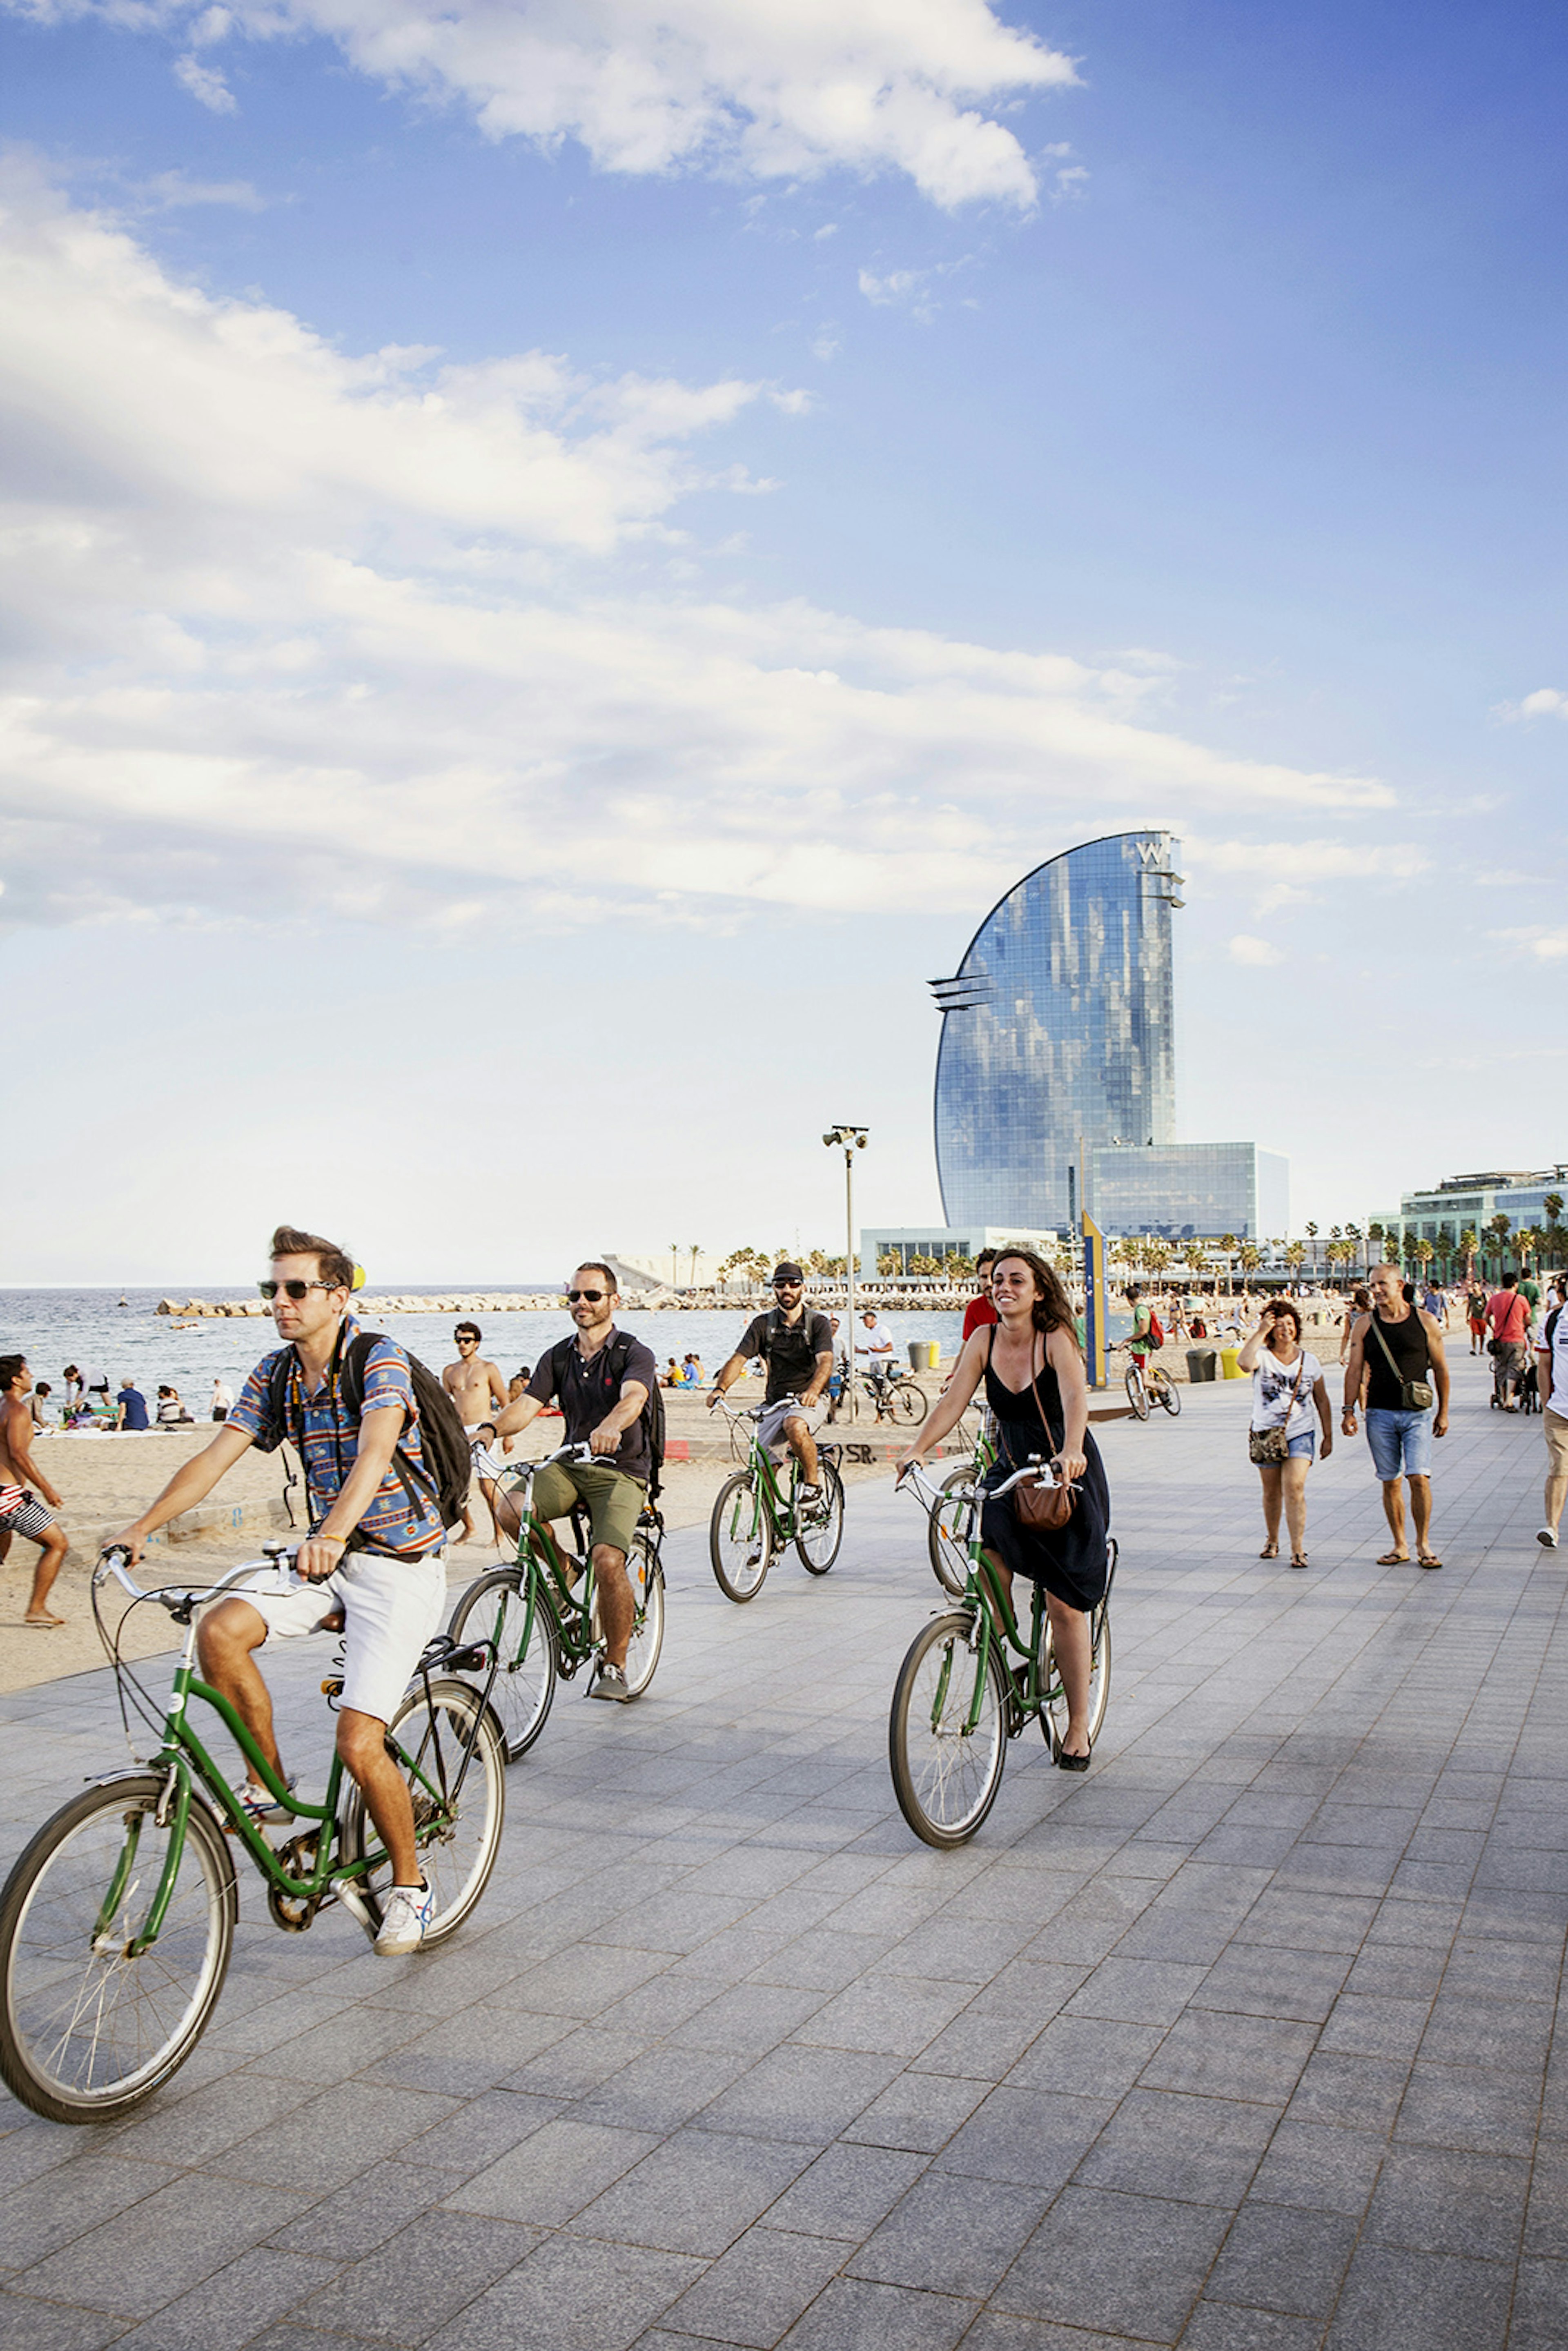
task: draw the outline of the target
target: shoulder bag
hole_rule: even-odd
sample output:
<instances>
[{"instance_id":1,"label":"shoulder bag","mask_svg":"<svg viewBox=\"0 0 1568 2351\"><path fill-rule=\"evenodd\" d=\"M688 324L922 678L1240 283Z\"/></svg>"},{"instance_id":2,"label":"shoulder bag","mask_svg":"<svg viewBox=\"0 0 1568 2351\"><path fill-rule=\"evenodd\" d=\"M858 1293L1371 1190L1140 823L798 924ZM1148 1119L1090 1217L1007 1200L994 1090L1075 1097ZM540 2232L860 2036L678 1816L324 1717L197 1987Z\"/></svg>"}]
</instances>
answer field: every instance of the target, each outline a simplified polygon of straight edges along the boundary
<instances>
[{"instance_id":1,"label":"shoulder bag","mask_svg":"<svg viewBox=\"0 0 1568 2351\"><path fill-rule=\"evenodd\" d=\"M1436 1390L1426 1379L1407 1380L1403 1378L1380 1328L1377 1318L1375 1313L1371 1319L1372 1329L1399 1386L1402 1409L1407 1411L1424 1411L1431 1408L1436 1402Z\"/></svg>"},{"instance_id":2,"label":"shoulder bag","mask_svg":"<svg viewBox=\"0 0 1568 2351\"><path fill-rule=\"evenodd\" d=\"M1058 1532L1069 1524L1078 1502L1078 1489L1063 1480L1048 1486L1036 1481L1015 1488L1011 1497L1019 1525L1032 1532ZM1049 1441L1049 1424L1042 1405L1032 1364L1032 1335L1030 1383L1042 1428Z\"/></svg>"},{"instance_id":3,"label":"shoulder bag","mask_svg":"<svg viewBox=\"0 0 1568 2351\"><path fill-rule=\"evenodd\" d=\"M1279 1425L1261 1429L1249 1427L1249 1453L1250 1461L1256 1465L1279 1465L1289 1458L1289 1423L1300 1402L1301 1382L1305 1364L1304 1349L1284 1418Z\"/></svg>"}]
</instances>

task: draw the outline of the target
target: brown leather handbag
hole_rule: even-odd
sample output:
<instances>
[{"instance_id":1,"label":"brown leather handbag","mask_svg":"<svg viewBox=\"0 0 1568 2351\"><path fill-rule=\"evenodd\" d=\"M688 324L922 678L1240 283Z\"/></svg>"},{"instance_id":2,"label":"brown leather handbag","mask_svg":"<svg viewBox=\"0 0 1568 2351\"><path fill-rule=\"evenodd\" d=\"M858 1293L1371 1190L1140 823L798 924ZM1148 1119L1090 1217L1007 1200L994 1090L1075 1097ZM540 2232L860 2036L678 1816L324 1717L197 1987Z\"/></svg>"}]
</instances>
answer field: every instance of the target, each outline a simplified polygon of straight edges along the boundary
<instances>
[{"instance_id":1,"label":"brown leather handbag","mask_svg":"<svg viewBox=\"0 0 1568 2351\"><path fill-rule=\"evenodd\" d=\"M1019 1524L1033 1532L1058 1532L1069 1524L1078 1502L1078 1489L1064 1481L1048 1486L1031 1482L1013 1489L1012 1499ZM1031 1385L1043 1430L1049 1435L1049 1426L1032 1366L1032 1341L1031 1337Z\"/></svg>"}]
</instances>

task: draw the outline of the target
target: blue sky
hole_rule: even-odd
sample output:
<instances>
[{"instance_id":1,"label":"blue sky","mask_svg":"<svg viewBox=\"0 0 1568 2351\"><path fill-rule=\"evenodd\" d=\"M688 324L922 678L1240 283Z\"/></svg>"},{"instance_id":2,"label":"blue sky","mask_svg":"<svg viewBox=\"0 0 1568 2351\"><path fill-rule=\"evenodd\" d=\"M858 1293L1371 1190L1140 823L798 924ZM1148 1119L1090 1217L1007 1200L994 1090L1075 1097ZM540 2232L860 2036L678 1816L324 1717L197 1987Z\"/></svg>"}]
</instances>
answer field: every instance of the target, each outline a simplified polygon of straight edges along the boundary
<instances>
[{"instance_id":1,"label":"blue sky","mask_svg":"<svg viewBox=\"0 0 1568 2351\"><path fill-rule=\"evenodd\" d=\"M277 1213L347 1232L374 1271L532 1272L579 1248L830 1239L840 1216L824 1123L867 1119L866 1220L915 1223L936 1209L928 1109L936 1023L927 995L999 891L1043 856L1120 825L1169 824L1185 839L1189 904L1177 922L1181 1133L1250 1136L1292 1158L1294 1223L1363 1216L1454 1168L1557 1159L1563 959L1562 501L1563 26L1554 10L1184 6L802 6L316 0L203 9L125 3L0 13L0 420L6 433L5 755L0 783L0 975L16 1007L7 1071L37 1115L10 1172L7 1280L114 1280L226 1271Z\"/></svg>"}]
</instances>

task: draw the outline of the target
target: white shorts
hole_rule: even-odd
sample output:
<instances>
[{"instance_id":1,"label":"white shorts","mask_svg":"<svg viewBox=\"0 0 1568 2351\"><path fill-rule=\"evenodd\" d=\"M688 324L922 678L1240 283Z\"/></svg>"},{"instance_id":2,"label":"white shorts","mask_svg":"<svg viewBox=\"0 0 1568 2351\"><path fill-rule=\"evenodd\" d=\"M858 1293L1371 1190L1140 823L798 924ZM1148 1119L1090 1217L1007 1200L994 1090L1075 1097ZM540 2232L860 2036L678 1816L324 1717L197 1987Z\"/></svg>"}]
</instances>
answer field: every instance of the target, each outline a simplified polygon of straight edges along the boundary
<instances>
[{"instance_id":1,"label":"white shorts","mask_svg":"<svg viewBox=\"0 0 1568 2351\"><path fill-rule=\"evenodd\" d=\"M803 1420L810 1433L814 1435L823 1423L826 1408L823 1400L807 1406L799 1396L789 1396L764 1407L758 1425L758 1433L762 1443L775 1458L781 1458L788 1441L784 1434L785 1420Z\"/></svg>"},{"instance_id":2,"label":"white shorts","mask_svg":"<svg viewBox=\"0 0 1568 2351\"><path fill-rule=\"evenodd\" d=\"M290 1575L288 1589L277 1590L276 1570L267 1569L249 1585L236 1587L265 1619L269 1637L289 1638L323 1630L325 1620L341 1611L344 1617L344 1684L340 1704L387 1723L392 1719L424 1646L442 1624L446 1604L444 1549L415 1559L397 1559L370 1552L352 1552L327 1580L311 1583Z\"/></svg>"}]
</instances>

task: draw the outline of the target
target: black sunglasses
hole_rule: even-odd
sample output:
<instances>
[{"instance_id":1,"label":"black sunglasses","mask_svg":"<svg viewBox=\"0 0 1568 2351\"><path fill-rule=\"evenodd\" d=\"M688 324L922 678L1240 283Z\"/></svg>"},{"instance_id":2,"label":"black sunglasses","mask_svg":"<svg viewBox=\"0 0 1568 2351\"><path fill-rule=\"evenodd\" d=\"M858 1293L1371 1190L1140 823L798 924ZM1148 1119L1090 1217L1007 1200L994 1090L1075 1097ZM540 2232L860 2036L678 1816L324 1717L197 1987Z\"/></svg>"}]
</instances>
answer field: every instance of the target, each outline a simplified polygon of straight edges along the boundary
<instances>
[{"instance_id":1,"label":"black sunglasses","mask_svg":"<svg viewBox=\"0 0 1568 2351\"><path fill-rule=\"evenodd\" d=\"M310 1281L296 1279L282 1282L273 1280L260 1280L257 1283L258 1291L263 1300L269 1301L275 1300L281 1289L293 1302L302 1301L311 1290L331 1290L343 1285L321 1280Z\"/></svg>"},{"instance_id":2,"label":"black sunglasses","mask_svg":"<svg viewBox=\"0 0 1568 2351\"><path fill-rule=\"evenodd\" d=\"M776 1282L772 1285L777 1292L788 1290L796 1290L801 1288L802 1284L798 1281L784 1281L782 1282Z\"/></svg>"},{"instance_id":3,"label":"black sunglasses","mask_svg":"<svg viewBox=\"0 0 1568 2351\"><path fill-rule=\"evenodd\" d=\"M574 1303L583 1301L591 1302L600 1302L609 1294L603 1290L599 1289L568 1290L567 1295L569 1301Z\"/></svg>"}]
</instances>

